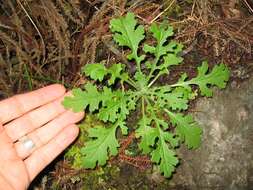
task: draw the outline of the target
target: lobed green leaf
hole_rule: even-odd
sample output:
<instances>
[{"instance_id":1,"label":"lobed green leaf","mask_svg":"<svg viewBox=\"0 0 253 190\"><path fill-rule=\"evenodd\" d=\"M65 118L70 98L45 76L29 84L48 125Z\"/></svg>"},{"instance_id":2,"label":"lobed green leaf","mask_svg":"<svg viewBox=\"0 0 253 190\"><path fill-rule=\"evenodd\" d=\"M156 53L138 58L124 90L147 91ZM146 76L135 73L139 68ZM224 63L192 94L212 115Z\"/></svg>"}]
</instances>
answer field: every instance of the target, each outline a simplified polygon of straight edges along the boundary
<instances>
[{"instance_id":1,"label":"lobed green leaf","mask_svg":"<svg viewBox=\"0 0 253 190\"><path fill-rule=\"evenodd\" d=\"M104 93L104 96L108 96L106 100L103 100L103 105L99 111L98 116L99 119L105 122L110 121L110 122L114 122L118 119L116 118L121 118L126 119L126 117L129 113L128 104L128 98L124 92L119 90L112 92L108 91Z\"/></svg>"},{"instance_id":2,"label":"lobed green leaf","mask_svg":"<svg viewBox=\"0 0 253 190\"><path fill-rule=\"evenodd\" d=\"M97 63L95 64L87 64L83 67L82 68L82 72L86 74L85 75L90 77L91 79L95 80L99 80L101 82L107 74L108 73L106 68L103 64Z\"/></svg>"},{"instance_id":3,"label":"lobed green leaf","mask_svg":"<svg viewBox=\"0 0 253 190\"><path fill-rule=\"evenodd\" d=\"M90 83L87 83L85 86L85 91L83 91L80 89L73 89L72 92L72 96L66 97L64 98L63 105L67 108L71 108L74 112L78 112L83 111L89 106L89 110L92 112L99 108L99 104L104 98L102 94L103 93L98 92L96 86Z\"/></svg>"},{"instance_id":4,"label":"lobed green leaf","mask_svg":"<svg viewBox=\"0 0 253 190\"><path fill-rule=\"evenodd\" d=\"M161 172L162 173L163 173L165 177L171 177L172 174L175 169L175 167L179 162L178 158L176 156L175 152L169 149L167 144L166 143L164 138L163 137L159 139L156 149L151 153L152 157L151 160L156 163L159 164L159 168Z\"/></svg>"},{"instance_id":5,"label":"lobed green leaf","mask_svg":"<svg viewBox=\"0 0 253 190\"><path fill-rule=\"evenodd\" d=\"M69 96L64 98L64 101L62 103L64 107L68 109L72 109L72 111L77 112L83 111L86 108L87 104L86 106L85 94L81 89L77 88L78 89L73 89L72 92L72 97Z\"/></svg>"},{"instance_id":6,"label":"lobed green leaf","mask_svg":"<svg viewBox=\"0 0 253 190\"><path fill-rule=\"evenodd\" d=\"M156 129L151 127L151 119L145 115L144 115L138 123L139 127L136 131L136 137L139 138L141 137L141 142L139 144L140 149L142 150L145 155L151 151L151 145L152 147L155 143L155 139L158 137Z\"/></svg>"},{"instance_id":7,"label":"lobed green leaf","mask_svg":"<svg viewBox=\"0 0 253 190\"><path fill-rule=\"evenodd\" d=\"M175 127L176 125L176 133L180 138L182 142L186 142L185 143L189 149L195 149L199 147L200 146L201 140L202 130L190 115L183 116L183 114L178 113L174 113L167 111L167 112L170 117L171 122Z\"/></svg>"},{"instance_id":8,"label":"lobed green leaf","mask_svg":"<svg viewBox=\"0 0 253 190\"><path fill-rule=\"evenodd\" d=\"M152 97L156 98L152 101L155 101L156 99L156 105L157 105L161 108L169 108L173 110L186 110L188 107L188 96L185 96L185 92L183 90L177 89L172 90L172 89L165 86L164 87L160 87L156 88L155 92Z\"/></svg>"},{"instance_id":9,"label":"lobed green leaf","mask_svg":"<svg viewBox=\"0 0 253 190\"><path fill-rule=\"evenodd\" d=\"M166 54L169 50L173 50L168 47L172 47L170 46L165 46L165 42L166 43L168 37L170 37L174 34L173 29L171 26L165 27L161 25L159 26L155 23L153 23L150 28L150 30L153 34L153 36L156 40L157 41L157 45L155 46L156 47L145 44L143 49L145 52L146 53L151 53L155 55L156 59L158 59L162 56Z\"/></svg>"},{"instance_id":10,"label":"lobed green leaf","mask_svg":"<svg viewBox=\"0 0 253 190\"><path fill-rule=\"evenodd\" d=\"M199 86L201 94L201 95L209 97L213 95L212 89L211 91L210 86L216 86L221 89L225 88L227 82L229 78L229 70L226 65L223 64L215 65L212 71L208 72L209 69L206 61L204 61L201 66L198 67L198 76L188 81L184 81L187 79L187 75L183 74L179 81L174 85L170 85L173 86L181 86L187 89L190 89L190 85L195 85Z\"/></svg>"},{"instance_id":11,"label":"lobed green leaf","mask_svg":"<svg viewBox=\"0 0 253 190\"><path fill-rule=\"evenodd\" d=\"M222 89L223 87L224 89L229 78L229 71L227 67L223 64L215 65L211 72L207 74L206 74L208 71L208 65L207 61L204 61L200 67L198 67L198 76L190 81L192 82L190 83L196 84L199 86L201 93L201 95L209 97L212 96L212 90L207 86L210 85L216 86Z\"/></svg>"},{"instance_id":12,"label":"lobed green leaf","mask_svg":"<svg viewBox=\"0 0 253 190\"><path fill-rule=\"evenodd\" d=\"M116 130L118 126L114 125L113 127L107 128L102 127L90 128L88 132L89 133L89 137L93 138L93 140L87 142L84 148L81 149L81 153L83 156L83 165L86 169L87 168L93 169L97 164L101 166L105 165L107 160L110 159L108 155L113 156L117 155L118 151L117 149L119 146L119 144L115 136Z\"/></svg>"},{"instance_id":13,"label":"lobed green leaf","mask_svg":"<svg viewBox=\"0 0 253 190\"><path fill-rule=\"evenodd\" d=\"M113 33L114 33L113 37L116 42L121 46L126 46L128 47L133 51L127 56L129 60L135 59L136 62L139 63L144 59L144 56L138 56L138 48L141 41L145 38L144 33L144 27L140 25L138 26L137 27L137 22L133 13L127 13L126 17L121 17L117 19L112 19L110 23L110 28Z\"/></svg>"}]
</instances>

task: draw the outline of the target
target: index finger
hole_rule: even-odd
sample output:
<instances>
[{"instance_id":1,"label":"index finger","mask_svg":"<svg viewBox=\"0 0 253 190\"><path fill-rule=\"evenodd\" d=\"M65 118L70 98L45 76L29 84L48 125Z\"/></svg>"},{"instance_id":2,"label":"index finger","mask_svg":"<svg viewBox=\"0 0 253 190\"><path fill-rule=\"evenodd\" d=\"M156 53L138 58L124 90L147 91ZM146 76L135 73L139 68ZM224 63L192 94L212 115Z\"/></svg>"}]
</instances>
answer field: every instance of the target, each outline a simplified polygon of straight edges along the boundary
<instances>
[{"instance_id":1,"label":"index finger","mask_svg":"<svg viewBox=\"0 0 253 190\"><path fill-rule=\"evenodd\" d=\"M58 84L54 84L28 93L17 95L2 101L0 101L0 123L4 124L5 123L10 121L22 115L27 112L50 102L64 95L65 91L65 89L62 85Z\"/></svg>"}]
</instances>

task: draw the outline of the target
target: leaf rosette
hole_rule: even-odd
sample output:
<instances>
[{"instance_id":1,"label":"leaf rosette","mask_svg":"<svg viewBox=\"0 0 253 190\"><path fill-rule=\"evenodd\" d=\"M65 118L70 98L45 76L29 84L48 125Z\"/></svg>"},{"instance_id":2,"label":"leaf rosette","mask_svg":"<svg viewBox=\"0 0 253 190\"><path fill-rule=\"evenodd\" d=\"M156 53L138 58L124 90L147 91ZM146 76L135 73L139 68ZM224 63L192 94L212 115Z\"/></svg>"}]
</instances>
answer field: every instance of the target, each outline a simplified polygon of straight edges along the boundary
<instances>
[{"instance_id":1,"label":"leaf rosette","mask_svg":"<svg viewBox=\"0 0 253 190\"><path fill-rule=\"evenodd\" d=\"M144 42L145 36L144 26L138 25L133 13L128 13L126 16L110 20L110 27L115 42L120 46L129 48L130 52L127 56L128 60L136 63L136 71L132 77L128 73L125 66L119 62L107 68L102 62L85 65L82 69L82 74L97 82L95 83L88 82L83 89L73 89L72 96L64 98L63 104L66 108L70 108L76 112L85 110L91 113L96 114L98 119L108 124L108 127L97 126L88 130L90 139L81 150L83 167L88 168L92 168L105 165L110 156L117 156L120 145L117 138L117 131L120 130L122 135L127 135L130 127L126 125L126 119L135 110L140 108L141 116L135 128L136 139L139 138L139 147L142 152L149 155L152 162L157 165L165 177L170 177L174 171L179 162L175 149L184 143L189 149L195 149L199 147L201 143L202 128L197 123L191 115L183 114L188 108L189 101L195 98L199 92L203 96L211 97L213 94L211 87L215 86L221 89L225 88L227 82L229 78L229 71L225 64L216 65L210 70L205 60L198 68L198 72L196 77L189 79L187 75L183 74L175 84L169 84L161 86L157 85L156 81L163 75L168 75L172 67L182 64L183 58L178 55L182 50L183 46L171 39L174 33L171 26L153 24L149 27L149 31L154 39L156 40L156 44L148 44ZM104 88L99 88L96 84L103 82ZM199 91L193 90L192 86L197 86ZM129 84L130 88L125 88L125 84ZM115 86L122 86L116 90ZM114 85L117 83L121 85Z\"/></svg>"}]
</instances>

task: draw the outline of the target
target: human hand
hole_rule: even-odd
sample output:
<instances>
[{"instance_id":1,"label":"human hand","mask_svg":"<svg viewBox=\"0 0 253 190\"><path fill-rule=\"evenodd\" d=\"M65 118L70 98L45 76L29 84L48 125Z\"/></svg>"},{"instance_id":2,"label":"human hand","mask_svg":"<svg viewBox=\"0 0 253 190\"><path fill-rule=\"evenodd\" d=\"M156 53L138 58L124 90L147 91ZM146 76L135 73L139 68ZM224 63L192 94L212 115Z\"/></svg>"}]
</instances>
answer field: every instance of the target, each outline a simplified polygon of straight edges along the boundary
<instances>
[{"instance_id":1,"label":"human hand","mask_svg":"<svg viewBox=\"0 0 253 190\"><path fill-rule=\"evenodd\" d=\"M27 189L30 183L40 171L44 168L53 160L70 144L74 141L78 134L78 127L74 124L83 118L84 113L75 113L65 110L61 104L61 102L66 94L63 86L55 84L26 94L18 95L2 101L0 101L0 189L11 190L22 190Z\"/></svg>"}]
</instances>

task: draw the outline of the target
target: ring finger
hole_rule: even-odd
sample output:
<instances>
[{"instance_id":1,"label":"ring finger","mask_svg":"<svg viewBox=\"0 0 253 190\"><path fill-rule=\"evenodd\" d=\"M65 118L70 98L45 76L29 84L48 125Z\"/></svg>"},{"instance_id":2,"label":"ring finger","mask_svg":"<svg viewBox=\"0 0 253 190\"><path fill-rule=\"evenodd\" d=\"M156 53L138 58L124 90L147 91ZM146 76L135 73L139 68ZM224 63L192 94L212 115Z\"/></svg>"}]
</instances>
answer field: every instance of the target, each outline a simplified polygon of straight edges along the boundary
<instances>
[{"instance_id":1,"label":"ring finger","mask_svg":"<svg viewBox=\"0 0 253 190\"><path fill-rule=\"evenodd\" d=\"M26 142L28 146L25 145L24 141L20 140L15 143L15 147L20 158L25 159L37 149L41 147L46 144L58 134L66 127L79 121L83 118L84 113L74 113L70 111L67 111L62 114L42 127L30 133L25 136L29 141L30 142L26 141ZM28 145L30 144L28 143L34 143L34 147L33 144Z\"/></svg>"}]
</instances>

